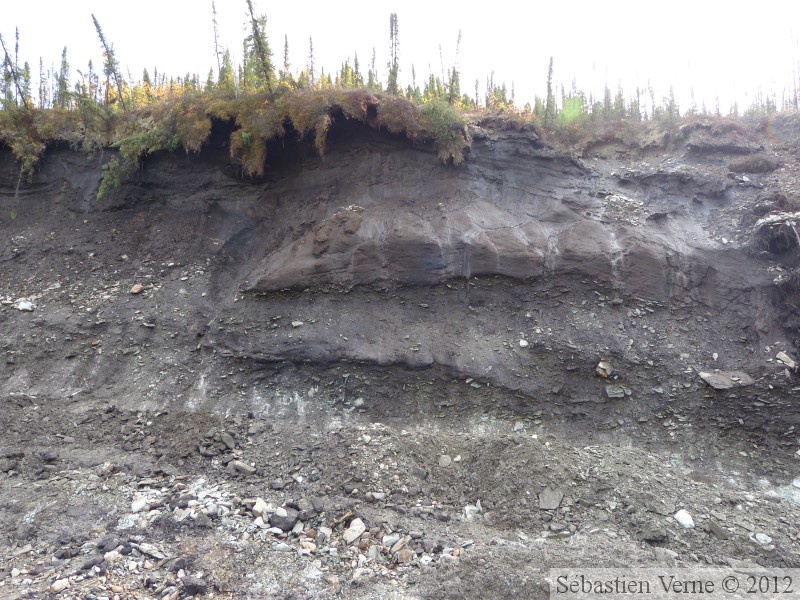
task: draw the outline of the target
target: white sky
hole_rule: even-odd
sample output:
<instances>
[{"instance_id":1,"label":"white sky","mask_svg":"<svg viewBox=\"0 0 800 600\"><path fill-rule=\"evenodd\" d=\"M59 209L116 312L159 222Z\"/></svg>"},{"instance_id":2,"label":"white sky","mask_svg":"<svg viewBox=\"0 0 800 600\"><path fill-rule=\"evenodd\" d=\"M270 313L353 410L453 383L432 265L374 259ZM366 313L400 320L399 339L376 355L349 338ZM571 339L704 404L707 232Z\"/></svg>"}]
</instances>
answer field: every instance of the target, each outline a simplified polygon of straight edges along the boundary
<instances>
[{"instance_id":1,"label":"white sky","mask_svg":"<svg viewBox=\"0 0 800 600\"><path fill-rule=\"evenodd\" d=\"M430 71L441 75L439 48L441 44L445 68L453 64L458 31L463 31L459 62L462 69L462 91L474 95L475 79L479 79L481 96L487 76L493 70L495 83L514 83L518 106L544 95L549 57L554 56L555 81L569 87L574 76L580 89L600 95L605 81L614 91L619 81L628 94L652 80L659 101L672 83L683 108L688 108L690 89L712 109L718 95L724 111L735 97L745 107L759 89L777 92L779 104L783 88L790 89L794 70L800 61L797 38L800 31L800 3L793 0L772 3L706 0L657 2L612 0L478 4L411 0L269 2L253 0L257 11L267 15L267 32L277 66L282 62L284 33L288 35L293 72L307 62L309 36L313 37L317 69L334 72L346 58L357 53L364 74L375 46L379 73L385 81L388 46L389 13L398 13L400 50L401 84L410 83L413 63L420 86ZM97 69L102 67L99 45L90 14L95 13L124 70L139 79L144 67L177 76L197 72L203 81L215 61L211 20L211 0L137 0L129 3L104 0L0 0L0 29L7 46L13 47L15 25L20 29L20 61L28 60L36 74L40 55L47 66L59 64L62 47L67 46L73 80L92 58ZM245 34L245 0L216 0L222 42L238 57Z\"/></svg>"}]
</instances>

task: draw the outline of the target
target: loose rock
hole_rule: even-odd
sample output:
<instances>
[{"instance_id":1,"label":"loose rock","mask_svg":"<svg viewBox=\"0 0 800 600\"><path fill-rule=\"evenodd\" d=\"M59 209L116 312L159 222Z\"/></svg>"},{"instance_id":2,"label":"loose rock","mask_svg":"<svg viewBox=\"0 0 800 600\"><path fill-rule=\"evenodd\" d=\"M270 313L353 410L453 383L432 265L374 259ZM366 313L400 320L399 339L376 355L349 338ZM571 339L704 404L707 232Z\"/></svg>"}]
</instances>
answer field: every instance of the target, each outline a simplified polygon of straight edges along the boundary
<instances>
[{"instance_id":1,"label":"loose rock","mask_svg":"<svg viewBox=\"0 0 800 600\"><path fill-rule=\"evenodd\" d=\"M482 514L483 511L480 500L477 501L475 505L468 505L464 507L464 516L466 520L472 520L478 515Z\"/></svg>"},{"instance_id":2,"label":"loose rock","mask_svg":"<svg viewBox=\"0 0 800 600\"><path fill-rule=\"evenodd\" d=\"M712 520L707 522L707 526L710 533L715 537L720 540L726 540L730 537L729 533L716 522Z\"/></svg>"},{"instance_id":3,"label":"loose rock","mask_svg":"<svg viewBox=\"0 0 800 600\"><path fill-rule=\"evenodd\" d=\"M147 543L142 543L135 547L142 553L150 556L157 559L166 559L167 555L157 547L151 544Z\"/></svg>"},{"instance_id":4,"label":"loose rock","mask_svg":"<svg viewBox=\"0 0 800 600\"><path fill-rule=\"evenodd\" d=\"M740 387L752 385L754 381L750 376L743 372L739 371L721 371L713 373L705 372L700 372L699 375L708 385L717 390L724 390L736 387Z\"/></svg>"},{"instance_id":5,"label":"loose rock","mask_svg":"<svg viewBox=\"0 0 800 600\"><path fill-rule=\"evenodd\" d=\"M608 378L613 372L613 367L610 361L605 360L601 360L597 365L595 369L595 374L600 377L604 378Z\"/></svg>"},{"instance_id":6,"label":"loose rock","mask_svg":"<svg viewBox=\"0 0 800 600\"><path fill-rule=\"evenodd\" d=\"M269 523L272 527L276 527L285 532L291 531L298 521L299 513L296 509L286 507L277 509L269 518Z\"/></svg>"},{"instance_id":7,"label":"loose rock","mask_svg":"<svg viewBox=\"0 0 800 600\"><path fill-rule=\"evenodd\" d=\"M18 300L15 306L19 311L26 312L32 312L36 309L36 305L30 300L26 298Z\"/></svg>"},{"instance_id":8,"label":"loose rock","mask_svg":"<svg viewBox=\"0 0 800 600\"><path fill-rule=\"evenodd\" d=\"M205 594L207 590L207 584L203 579L192 576L187 576L183 578L184 592L190 596Z\"/></svg>"},{"instance_id":9,"label":"loose rock","mask_svg":"<svg viewBox=\"0 0 800 600\"><path fill-rule=\"evenodd\" d=\"M232 435L226 432L222 432L220 435L221 440L225 445L228 449L233 450L235 449L236 445L235 441Z\"/></svg>"},{"instance_id":10,"label":"loose rock","mask_svg":"<svg viewBox=\"0 0 800 600\"><path fill-rule=\"evenodd\" d=\"M311 496L310 501L313 508L317 513L322 513L325 509L325 503L324 499L316 496Z\"/></svg>"},{"instance_id":11,"label":"loose rock","mask_svg":"<svg viewBox=\"0 0 800 600\"><path fill-rule=\"evenodd\" d=\"M149 507L149 501L147 497L143 496L137 496L133 501L131 505L131 511L135 513L141 512L144 509Z\"/></svg>"},{"instance_id":12,"label":"loose rock","mask_svg":"<svg viewBox=\"0 0 800 600\"><path fill-rule=\"evenodd\" d=\"M351 544L363 534L366 530L366 526L360 518L354 518L350 525L343 535L343 539L347 544Z\"/></svg>"},{"instance_id":13,"label":"loose rock","mask_svg":"<svg viewBox=\"0 0 800 600\"><path fill-rule=\"evenodd\" d=\"M695 527L695 524L690 514L684 509L680 509L674 516L675 520L683 527L686 529L691 529Z\"/></svg>"},{"instance_id":14,"label":"loose rock","mask_svg":"<svg viewBox=\"0 0 800 600\"><path fill-rule=\"evenodd\" d=\"M238 460L233 460L235 461L231 461L230 466L234 471L242 473L246 475L252 475L256 473L256 468L242 461Z\"/></svg>"},{"instance_id":15,"label":"loose rock","mask_svg":"<svg viewBox=\"0 0 800 600\"><path fill-rule=\"evenodd\" d=\"M394 533L392 534L388 534L383 537L382 542L387 548L390 548L400 541L401 537L398 533Z\"/></svg>"},{"instance_id":16,"label":"loose rock","mask_svg":"<svg viewBox=\"0 0 800 600\"><path fill-rule=\"evenodd\" d=\"M779 352L776 356L777 359L782 362L790 369L797 370L797 364L795 360L794 360L788 355L784 352Z\"/></svg>"},{"instance_id":17,"label":"loose rock","mask_svg":"<svg viewBox=\"0 0 800 600\"><path fill-rule=\"evenodd\" d=\"M623 386L617 385L607 385L605 388L606 395L610 398L615 399L621 399L625 397L625 390Z\"/></svg>"},{"instance_id":18,"label":"loose rock","mask_svg":"<svg viewBox=\"0 0 800 600\"><path fill-rule=\"evenodd\" d=\"M562 490L558 488L554 488L547 486L539 495L539 507L543 510L556 510L560 505L564 495Z\"/></svg>"},{"instance_id":19,"label":"loose rock","mask_svg":"<svg viewBox=\"0 0 800 600\"><path fill-rule=\"evenodd\" d=\"M667 538L667 534L666 530L660 527L653 527L646 529L642 532L641 537L642 540L653 543L657 543L664 542Z\"/></svg>"},{"instance_id":20,"label":"loose rock","mask_svg":"<svg viewBox=\"0 0 800 600\"><path fill-rule=\"evenodd\" d=\"M262 517L266 515L268 510L268 506L266 502L262 498L258 497L256 501L251 510L254 516L258 517Z\"/></svg>"},{"instance_id":21,"label":"loose rock","mask_svg":"<svg viewBox=\"0 0 800 600\"><path fill-rule=\"evenodd\" d=\"M407 548L402 548L397 554L397 559L398 563L407 563L413 561L414 553Z\"/></svg>"},{"instance_id":22,"label":"loose rock","mask_svg":"<svg viewBox=\"0 0 800 600\"><path fill-rule=\"evenodd\" d=\"M760 532L755 534L755 538L757 542L763 545L767 545L773 542L772 538L768 535Z\"/></svg>"},{"instance_id":23,"label":"loose rock","mask_svg":"<svg viewBox=\"0 0 800 600\"><path fill-rule=\"evenodd\" d=\"M50 586L50 590L55 593L60 593L66 589L71 587L70 582L68 578L64 578L56 581Z\"/></svg>"}]
</instances>

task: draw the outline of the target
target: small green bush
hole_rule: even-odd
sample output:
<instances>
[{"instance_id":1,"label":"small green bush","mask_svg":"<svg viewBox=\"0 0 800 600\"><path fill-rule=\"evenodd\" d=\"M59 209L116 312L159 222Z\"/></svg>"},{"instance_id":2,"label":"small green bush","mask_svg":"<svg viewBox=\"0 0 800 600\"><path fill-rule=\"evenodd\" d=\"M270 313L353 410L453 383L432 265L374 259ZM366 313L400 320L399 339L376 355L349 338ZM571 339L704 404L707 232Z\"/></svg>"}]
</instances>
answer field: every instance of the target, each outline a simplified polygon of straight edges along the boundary
<instances>
[{"instance_id":1,"label":"small green bush","mask_svg":"<svg viewBox=\"0 0 800 600\"><path fill-rule=\"evenodd\" d=\"M211 133L212 121L208 115L205 107L200 103L189 103L176 115L175 126L175 132L182 147L188 152L199 153Z\"/></svg>"},{"instance_id":2,"label":"small green bush","mask_svg":"<svg viewBox=\"0 0 800 600\"><path fill-rule=\"evenodd\" d=\"M119 149L121 155L139 165L144 156L163 150L173 152L180 146L180 140L176 132L167 130L150 122L139 131L118 141L112 147Z\"/></svg>"},{"instance_id":3,"label":"small green bush","mask_svg":"<svg viewBox=\"0 0 800 600\"><path fill-rule=\"evenodd\" d=\"M102 166L102 176L97 195L97 199L100 200L111 190L118 190L123 183L129 181L135 171L135 165L130 161L126 160L120 161L115 155L110 161Z\"/></svg>"},{"instance_id":4,"label":"small green bush","mask_svg":"<svg viewBox=\"0 0 800 600\"><path fill-rule=\"evenodd\" d=\"M30 179L46 148L46 141L37 129L35 119L36 111L30 111L22 107L14 107L0 112L0 141L9 148L20 164L21 174Z\"/></svg>"},{"instance_id":5,"label":"small green bush","mask_svg":"<svg viewBox=\"0 0 800 600\"><path fill-rule=\"evenodd\" d=\"M438 157L442 162L447 163L451 162L456 165L462 164L471 143L464 118L453 106L441 101L434 101L423 105L421 112L421 117L420 121L424 129L431 133L433 137Z\"/></svg>"},{"instance_id":6,"label":"small green bush","mask_svg":"<svg viewBox=\"0 0 800 600\"><path fill-rule=\"evenodd\" d=\"M246 174L251 175L263 175L266 156L266 146L263 139L245 130L238 130L231 135L230 142L230 155L241 164Z\"/></svg>"}]
</instances>

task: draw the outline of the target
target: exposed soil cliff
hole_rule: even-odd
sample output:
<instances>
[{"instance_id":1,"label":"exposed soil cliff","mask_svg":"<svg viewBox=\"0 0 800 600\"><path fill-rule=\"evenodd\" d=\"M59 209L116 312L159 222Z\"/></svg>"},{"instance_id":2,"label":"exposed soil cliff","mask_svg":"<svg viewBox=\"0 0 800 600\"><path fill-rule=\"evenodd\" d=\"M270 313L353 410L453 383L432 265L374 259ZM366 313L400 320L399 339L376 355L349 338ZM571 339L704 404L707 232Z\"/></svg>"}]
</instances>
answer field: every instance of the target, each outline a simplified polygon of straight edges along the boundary
<instances>
[{"instance_id":1,"label":"exposed soil cliff","mask_svg":"<svg viewBox=\"0 0 800 600\"><path fill-rule=\"evenodd\" d=\"M164 154L148 159L134 181L96 202L103 158L52 148L29 184L7 152L0 159L0 417L5 434L0 446L4 587L14 597L67 579L71 591L123 587L122 598L188 594L199 578L205 593L282 597L467 597L479 585L496 597L543 596L545 568L589 562L612 565L754 561L767 566L800 566L800 409L795 361L800 359L798 149L794 121L782 118L766 127L701 122L627 143L612 138L583 148L580 156L543 145L536 132L497 119L473 123L470 157L461 167L440 165L431 149L348 122L332 128L324 160L296 138L270 148L265 178L247 182L230 164L219 134L198 157ZM303 527L267 529L280 507L295 512ZM367 530L331 554L329 546L352 529L359 518ZM698 528L685 530L672 516L681 507L692 513ZM254 526L256 497L273 505ZM87 559L122 552L86 567ZM209 496L226 506L209 512ZM159 545L160 559L141 544Z\"/></svg>"}]
</instances>

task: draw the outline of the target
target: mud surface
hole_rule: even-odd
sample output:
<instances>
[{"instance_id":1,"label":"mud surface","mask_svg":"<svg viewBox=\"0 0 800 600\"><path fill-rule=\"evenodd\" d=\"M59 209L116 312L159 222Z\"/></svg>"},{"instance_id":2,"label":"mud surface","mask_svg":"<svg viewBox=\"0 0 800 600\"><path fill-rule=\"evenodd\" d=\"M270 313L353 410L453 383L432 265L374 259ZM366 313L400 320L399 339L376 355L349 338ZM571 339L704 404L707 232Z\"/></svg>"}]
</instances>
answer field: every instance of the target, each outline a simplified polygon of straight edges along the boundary
<instances>
[{"instance_id":1,"label":"mud surface","mask_svg":"<svg viewBox=\"0 0 800 600\"><path fill-rule=\"evenodd\" d=\"M793 120L761 124L699 123L630 144L607 140L576 155L545 148L533 133L486 122L472 125L472 155L460 169L436 164L432 150L348 124L335 128L323 161L297 140L271 150L267 179L244 182L215 142L198 157L162 155L149 158L136 180L100 202L94 200L103 158L53 148L31 182L19 181L17 166L6 152L0 161L0 428L0 556L2 597L123 598L206 597L490 598L547 597L547 569L566 566L725 565L800 566L800 379L791 364L800 358L798 295L798 155ZM685 508L696 526L686 529L673 516Z\"/></svg>"}]
</instances>

